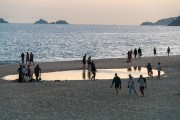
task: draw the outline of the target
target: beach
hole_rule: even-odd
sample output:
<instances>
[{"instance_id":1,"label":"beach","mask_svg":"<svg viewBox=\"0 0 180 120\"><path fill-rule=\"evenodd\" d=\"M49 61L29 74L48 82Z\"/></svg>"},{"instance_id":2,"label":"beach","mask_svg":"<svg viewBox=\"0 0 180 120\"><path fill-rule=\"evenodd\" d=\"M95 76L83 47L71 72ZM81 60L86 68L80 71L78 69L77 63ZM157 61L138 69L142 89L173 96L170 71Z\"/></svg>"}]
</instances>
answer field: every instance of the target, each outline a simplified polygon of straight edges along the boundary
<instances>
[{"instance_id":1,"label":"beach","mask_svg":"<svg viewBox=\"0 0 180 120\"><path fill-rule=\"evenodd\" d=\"M126 62L127 58L114 58L94 60L96 64L97 69L126 68L133 66L137 66L146 67L147 63L150 62L153 68L156 69L157 63L161 62L163 71L166 73L162 76L160 81L156 77L152 78L146 78L147 82L147 87L145 90L145 95L142 99L139 88L137 85L138 96L135 95L129 96L127 87L128 81L127 79L122 79L122 88L120 91L118 96L116 96L114 87L110 88L112 80L99 80L93 81L89 80L73 81L67 81L55 82L51 81L26 83L19 83L11 81L0 80L0 115L0 119L12 120L65 120L63 119L72 120L135 120L176 120L180 119L180 79L180 55L173 56L143 57L139 60L133 58L132 62ZM81 60L77 60L73 61L45 62L34 63L40 65L42 72L50 72L70 70L81 70L83 66ZM16 74L19 64L9 64L7 65L0 65L0 78L1 78L7 75Z\"/></svg>"}]
</instances>

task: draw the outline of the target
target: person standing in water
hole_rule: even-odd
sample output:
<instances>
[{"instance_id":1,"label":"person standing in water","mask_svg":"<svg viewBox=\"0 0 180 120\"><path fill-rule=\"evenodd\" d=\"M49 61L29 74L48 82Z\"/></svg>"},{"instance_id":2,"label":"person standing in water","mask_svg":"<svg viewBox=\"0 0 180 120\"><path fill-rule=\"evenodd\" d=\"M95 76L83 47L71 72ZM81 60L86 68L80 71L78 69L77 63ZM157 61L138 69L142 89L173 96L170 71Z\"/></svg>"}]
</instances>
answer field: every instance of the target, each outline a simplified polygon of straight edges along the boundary
<instances>
[{"instance_id":1,"label":"person standing in water","mask_svg":"<svg viewBox=\"0 0 180 120\"><path fill-rule=\"evenodd\" d=\"M167 50L168 56L169 57L170 52L170 48L168 46Z\"/></svg>"},{"instance_id":2,"label":"person standing in water","mask_svg":"<svg viewBox=\"0 0 180 120\"><path fill-rule=\"evenodd\" d=\"M140 90L143 98L144 96L144 90L147 86L146 80L141 74L140 77L138 81L138 82L140 86Z\"/></svg>"},{"instance_id":3,"label":"person standing in water","mask_svg":"<svg viewBox=\"0 0 180 120\"><path fill-rule=\"evenodd\" d=\"M118 89L121 89L121 78L120 80L119 75L118 77L116 72L115 75L115 76L112 82L111 88L112 87L113 87L114 82L115 84L116 95L118 95Z\"/></svg>"},{"instance_id":4,"label":"person standing in water","mask_svg":"<svg viewBox=\"0 0 180 120\"><path fill-rule=\"evenodd\" d=\"M130 73L129 75L128 87L129 89L129 94L131 97L131 91L132 89L137 96L137 93L135 87L135 80Z\"/></svg>"},{"instance_id":5,"label":"person standing in water","mask_svg":"<svg viewBox=\"0 0 180 120\"><path fill-rule=\"evenodd\" d=\"M29 54L30 53L26 52L26 65L29 61Z\"/></svg>"},{"instance_id":6,"label":"person standing in water","mask_svg":"<svg viewBox=\"0 0 180 120\"><path fill-rule=\"evenodd\" d=\"M155 46L153 50L154 52L154 56L157 56L156 50Z\"/></svg>"},{"instance_id":7,"label":"person standing in water","mask_svg":"<svg viewBox=\"0 0 180 120\"><path fill-rule=\"evenodd\" d=\"M24 53L22 52L21 56L22 66L24 63Z\"/></svg>"}]
</instances>

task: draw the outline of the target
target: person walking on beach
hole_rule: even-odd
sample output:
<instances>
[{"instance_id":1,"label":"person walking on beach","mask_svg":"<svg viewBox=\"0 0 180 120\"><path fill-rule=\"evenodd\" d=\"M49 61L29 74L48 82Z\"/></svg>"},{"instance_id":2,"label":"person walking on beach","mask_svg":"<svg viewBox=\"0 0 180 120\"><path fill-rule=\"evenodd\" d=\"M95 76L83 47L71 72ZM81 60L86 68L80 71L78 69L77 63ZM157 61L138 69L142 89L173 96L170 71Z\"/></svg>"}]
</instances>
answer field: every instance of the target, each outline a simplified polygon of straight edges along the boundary
<instances>
[{"instance_id":1,"label":"person walking on beach","mask_svg":"<svg viewBox=\"0 0 180 120\"><path fill-rule=\"evenodd\" d=\"M147 67L148 74L149 75L147 76L152 78L153 77L153 73L151 64L149 62L146 67Z\"/></svg>"},{"instance_id":2,"label":"person walking on beach","mask_svg":"<svg viewBox=\"0 0 180 120\"><path fill-rule=\"evenodd\" d=\"M83 62L83 68L85 68L86 62L86 53L83 57L82 64Z\"/></svg>"},{"instance_id":3,"label":"person walking on beach","mask_svg":"<svg viewBox=\"0 0 180 120\"><path fill-rule=\"evenodd\" d=\"M22 66L24 63L24 53L22 52L21 56Z\"/></svg>"},{"instance_id":4,"label":"person walking on beach","mask_svg":"<svg viewBox=\"0 0 180 120\"><path fill-rule=\"evenodd\" d=\"M89 56L87 61L88 67L89 70L91 66L91 56Z\"/></svg>"},{"instance_id":5,"label":"person walking on beach","mask_svg":"<svg viewBox=\"0 0 180 120\"><path fill-rule=\"evenodd\" d=\"M168 46L167 50L168 56L169 57L170 52L170 48Z\"/></svg>"},{"instance_id":6,"label":"person walking on beach","mask_svg":"<svg viewBox=\"0 0 180 120\"><path fill-rule=\"evenodd\" d=\"M34 69L34 73L36 78L37 83L40 79L41 71L41 69L38 64Z\"/></svg>"},{"instance_id":7,"label":"person walking on beach","mask_svg":"<svg viewBox=\"0 0 180 120\"><path fill-rule=\"evenodd\" d=\"M137 49L135 47L134 54L135 59L136 59L137 53Z\"/></svg>"},{"instance_id":8,"label":"person walking on beach","mask_svg":"<svg viewBox=\"0 0 180 120\"><path fill-rule=\"evenodd\" d=\"M34 56L31 51L30 56L30 66L32 61L33 65L34 65L34 60L33 62Z\"/></svg>"},{"instance_id":9,"label":"person walking on beach","mask_svg":"<svg viewBox=\"0 0 180 120\"><path fill-rule=\"evenodd\" d=\"M23 81L22 72L22 65L20 65L20 66L17 71L18 71L19 75L19 77L18 82L22 82Z\"/></svg>"},{"instance_id":10,"label":"person walking on beach","mask_svg":"<svg viewBox=\"0 0 180 120\"><path fill-rule=\"evenodd\" d=\"M94 62L92 60L91 65L91 69L93 76L92 75L91 80L95 80L97 70Z\"/></svg>"},{"instance_id":11,"label":"person walking on beach","mask_svg":"<svg viewBox=\"0 0 180 120\"><path fill-rule=\"evenodd\" d=\"M131 97L131 91L132 89L137 96L137 93L135 87L135 80L130 73L129 75L128 87L129 89L129 94Z\"/></svg>"},{"instance_id":12,"label":"person walking on beach","mask_svg":"<svg viewBox=\"0 0 180 120\"><path fill-rule=\"evenodd\" d=\"M157 56L156 50L155 46L153 50L154 52L154 56Z\"/></svg>"},{"instance_id":13,"label":"person walking on beach","mask_svg":"<svg viewBox=\"0 0 180 120\"><path fill-rule=\"evenodd\" d=\"M139 46L138 53L139 59L140 59L142 55L142 51L140 47Z\"/></svg>"},{"instance_id":14,"label":"person walking on beach","mask_svg":"<svg viewBox=\"0 0 180 120\"><path fill-rule=\"evenodd\" d=\"M160 74L162 69L161 64L159 61L157 67L158 74L157 79L160 79Z\"/></svg>"},{"instance_id":15,"label":"person walking on beach","mask_svg":"<svg viewBox=\"0 0 180 120\"><path fill-rule=\"evenodd\" d=\"M114 76L111 87L113 87L114 82L115 84L116 95L118 95L118 89L121 89L121 78L120 80L119 75L118 77L116 72L115 74L115 78Z\"/></svg>"},{"instance_id":16,"label":"person walking on beach","mask_svg":"<svg viewBox=\"0 0 180 120\"><path fill-rule=\"evenodd\" d=\"M29 54L30 53L26 52L26 65L29 61Z\"/></svg>"},{"instance_id":17,"label":"person walking on beach","mask_svg":"<svg viewBox=\"0 0 180 120\"><path fill-rule=\"evenodd\" d=\"M32 72L30 68L30 65L28 65L25 72L25 76L28 76L29 80L33 79L32 78Z\"/></svg>"},{"instance_id":18,"label":"person walking on beach","mask_svg":"<svg viewBox=\"0 0 180 120\"><path fill-rule=\"evenodd\" d=\"M144 96L144 90L147 86L146 80L141 74L140 77L138 81L138 82L140 86L140 90L143 98Z\"/></svg>"}]
</instances>

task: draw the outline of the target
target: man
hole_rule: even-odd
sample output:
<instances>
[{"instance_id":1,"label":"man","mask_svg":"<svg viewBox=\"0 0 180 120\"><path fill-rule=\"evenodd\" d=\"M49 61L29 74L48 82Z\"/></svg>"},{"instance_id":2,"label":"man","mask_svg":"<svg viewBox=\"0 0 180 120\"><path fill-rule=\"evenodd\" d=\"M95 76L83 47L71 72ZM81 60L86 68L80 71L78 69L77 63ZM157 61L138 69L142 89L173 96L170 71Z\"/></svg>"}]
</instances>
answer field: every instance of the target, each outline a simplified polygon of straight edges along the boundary
<instances>
[{"instance_id":1,"label":"man","mask_svg":"<svg viewBox=\"0 0 180 120\"><path fill-rule=\"evenodd\" d=\"M137 49L135 47L134 54L136 60L137 53Z\"/></svg>"},{"instance_id":2,"label":"man","mask_svg":"<svg viewBox=\"0 0 180 120\"><path fill-rule=\"evenodd\" d=\"M168 57L169 57L170 50L169 46L167 49Z\"/></svg>"},{"instance_id":3,"label":"man","mask_svg":"<svg viewBox=\"0 0 180 120\"><path fill-rule=\"evenodd\" d=\"M39 66L38 64L34 69L34 73L36 78L37 83L40 78L39 76L41 73L41 68Z\"/></svg>"},{"instance_id":4,"label":"man","mask_svg":"<svg viewBox=\"0 0 180 120\"><path fill-rule=\"evenodd\" d=\"M129 87L129 94L131 97L131 90L133 89L135 94L137 95L137 93L135 89L135 81L131 74L129 74L128 89Z\"/></svg>"},{"instance_id":5,"label":"man","mask_svg":"<svg viewBox=\"0 0 180 120\"><path fill-rule=\"evenodd\" d=\"M91 65L91 70L93 75L91 79L91 80L95 80L97 70L94 62L92 60Z\"/></svg>"},{"instance_id":6,"label":"man","mask_svg":"<svg viewBox=\"0 0 180 120\"><path fill-rule=\"evenodd\" d=\"M24 53L22 52L21 56L22 64L24 64Z\"/></svg>"},{"instance_id":7,"label":"man","mask_svg":"<svg viewBox=\"0 0 180 120\"><path fill-rule=\"evenodd\" d=\"M20 66L17 71L18 71L19 75L19 79L18 82L22 82L23 81L22 72L22 65L20 65Z\"/></svg>"},{"instance_id":8,"label":"man","mask_svg":"<svg viewBox=\"0 0 180 120\"><path fill-rule=\"evenodd\" d=\"M115 76L112 82L111 88L112 87L113 87L114 82L115 84L116 95L118 95L118 88L121 89L121 80L117 75L117 73L115 73Z\"/></svg>"},{"instance_id":9,"label":"man","mask_svg":"<svg viewBox=\"0 0 180 120\"><path fill-rule=\"evenodd\" d=\"M83 62L83 68L85 68L86 62L86 53L83 57L82 64Z\"/></svg>"},{"instance_id":10,"label":"man","mask_svg":"<svg viewBox=\"0 0 180 120\"><path fill-rule=\"evenodd\" d=\"M143 98L144 96L144 90L147 86L146 81L145 77L144 79L142 75L140 75L140 77L138 81L138 82L140 85L140 89L142 96Z\"/></svg>"},{"instance_id":11,"label":"man","mask_svg":"<svg viewBox=\"0 0 180 120\"><path fill-rule=\"evenodd\" d=\"M160 62L158 62L157 68L158 74L157 79L160 79L160 75L162 68Z\"/></svg>"},{"instance_id":12,"label":"man","mask_svg":"<svg viewBox=\"0 0 180 120\"><path fill-rule=\"evenodd\" d=\"M139 46L138 53L139 59L140 59L142 55L142 51L140 47Z\"/></svg>"},{"instance_id":13,"label":"man","mask_svg":"<svg viewBox=\"0 0 180 120\"><path fill-rule=\"evenodd\" d=\"M154 56L157 56L156 50L155 46L153 52L154 50Z\"/></svg>"}]
</instances>

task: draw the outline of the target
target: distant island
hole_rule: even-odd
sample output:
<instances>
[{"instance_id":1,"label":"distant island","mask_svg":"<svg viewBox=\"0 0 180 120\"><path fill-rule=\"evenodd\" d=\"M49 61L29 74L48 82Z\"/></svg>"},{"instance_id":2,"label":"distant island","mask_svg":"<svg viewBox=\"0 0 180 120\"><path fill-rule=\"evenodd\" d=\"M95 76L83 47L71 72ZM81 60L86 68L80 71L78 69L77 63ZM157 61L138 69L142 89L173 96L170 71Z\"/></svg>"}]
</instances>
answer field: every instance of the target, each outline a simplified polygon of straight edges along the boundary
<instances>
[{"instance_id":1,"label":"distant island","mask_svg":"<svg viewBox=\"0 0 180 120\"><path fill-rule=\"evenodd\" d=\"M9 23L6 21L2 18L0 18L0 23Z\"/></svg>"},{"instance_id":2,"label":"distant island","mask_svg":"<svg viewBox=\"0 0 180 120\"><path fill-rule=\"evenodd\" d=\"M180 26L180 15L179 17L171 22L168 26Z\"/></svg>"},{"instance_id":3,"label":"distant island","mask_svg":"<svg viewBox=\"0 0 180 120\"><path fill-rule=\"evenodd\" d=\"M41 19L37 21L33 24L70 24L68 23L64 20L59 20L55 22L48 23L46 20Z\"/></svg>"},{"instance_id":4,"label":"distant island","mask_svg":"<svg viewBox=\"0 0 180 120\"><path fill-rule=\"evenodd\" d=\"M173 17L169 18L161 19L154 23L152 22L144 22L140 25L147 25L154 26L152 25L157 26L168 26L172 21L176 20L177 17Z\"/></svg>"}]
</instances>

